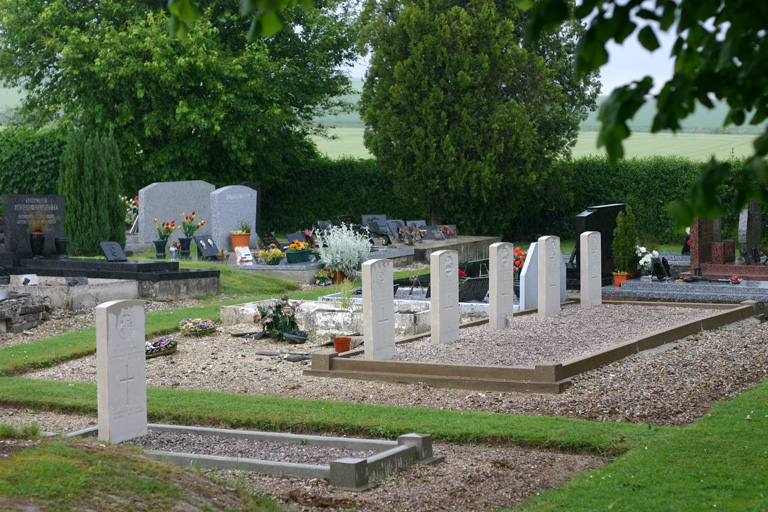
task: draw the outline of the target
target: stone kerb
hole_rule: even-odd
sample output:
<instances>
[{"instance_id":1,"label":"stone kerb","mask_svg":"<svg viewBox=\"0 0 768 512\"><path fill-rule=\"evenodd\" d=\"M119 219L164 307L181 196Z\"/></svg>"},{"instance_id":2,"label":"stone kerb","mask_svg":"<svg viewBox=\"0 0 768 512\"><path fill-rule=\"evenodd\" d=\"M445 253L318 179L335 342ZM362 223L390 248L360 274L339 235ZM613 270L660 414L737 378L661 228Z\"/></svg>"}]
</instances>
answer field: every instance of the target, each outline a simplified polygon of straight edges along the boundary
<instances>
[{"instance_id":1,"label":"stone kerb","mask_svg":"<svg viewBox=\"0 0 768 512\"><path fill-rule=\"evenodd\" d=\"M97 365L98 425L99 439L113 443L129 440L147 433L146 371L145 352L145 326L143 302L136 300L124 300L104 303L95 308L97 343Z\"/></svg>"},{"instance_id":2,"label":"stone kerb","mask_svg":"<svg viewBox=\"0 0 768 512\"><path fill-rule=\"evenodd\" d=\"M393 280L393 264L391 260L376 259L367 261L362 264L363 327L364 337L364 357L368 360L388 360L393 358L396 352L395 341L395 322Z\"/></svg>"},{"instance_id":3,"label":"stone kerb","mask_svg":"<svg viewBox=\"0 0 768 512\"><path fill-rule=\"evenodd\" d=\"M493 329L504 329L512 319L514 307L514 245L505 242L491 244L489 251L489 324Z\"/></svg>"},{"instance_id":4,"label":"stone kerb","mask_svg":"<svg viewBox=\"0 0 768 512\"><path fill-rule=\"evenodd\" d=\"M251 227L251 235L248 247L257 247L257 233L256 229L258 206L258 192L252 188L240 185L222 187L210 193L211 225L211 231L213 239L219 249L233 250L229 233L238 229L238 225L243 221L249 223Z\"/></svg>"},{"instance_id":5,"label":"stone kerb","mask_svg":"<svg viewBox=\"0 0 768 512\"><path fill-rule=\"evenodd\" d=\"M434 252L430 255L431 281L431 300L430 304L431 336L433 342L440 343L450 343L459 339L460 307L458 297L458 272L459 268L458 251L443 250Z\"/></svg>"},{"instance_id":6,"label":"stone kerb","mask_svg":"<svg viewBox=\"0 0 768 512\"><path fill-rule=\"evenodd\" d=\"M543 236L538 239L538 315L543 318L556 316L560 313L561 281L561 267L563 260L560 250L560 241L559 237L553 236Z\"/></svg>"},{"instance_id":7,"label":"stone kerb","mask_svg":"<svg viewBox=\"0 0 768 512\"><path fill-rule=\"evenodd\" d=\"M189 215L194 211L197 221L206 220L206 225L202 226L196 234L202 236L210 236L211 214L210 196L216 186L201 180L155 183L143 188L139 191L139 244L148 245L158 238L154 220L171 222L175 220L177 225L181 225L183 212ZM182 230L177 230L171 238L175 239L184 235Z\"/></svg>"},{"instance_id":8,"label":"stone kerb","mask_svg":"<svg viewBox=\"0 0 768 512\"><path fill-rule=\"evenodd\" d=\"M601 233L594 231L585 231L580 236L580 300L581 306L586 308L598 306L602 303L601 238Z\"/></svg>"}]
</instances>

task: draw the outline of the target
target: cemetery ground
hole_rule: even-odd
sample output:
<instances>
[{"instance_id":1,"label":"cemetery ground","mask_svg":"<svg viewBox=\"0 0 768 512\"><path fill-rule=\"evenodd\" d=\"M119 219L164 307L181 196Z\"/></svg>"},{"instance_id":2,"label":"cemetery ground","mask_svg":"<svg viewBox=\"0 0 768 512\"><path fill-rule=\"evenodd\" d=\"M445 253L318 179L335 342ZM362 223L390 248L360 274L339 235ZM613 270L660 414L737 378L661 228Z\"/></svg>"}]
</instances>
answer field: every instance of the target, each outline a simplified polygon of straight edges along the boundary
<instances>
[{"instance_id":1,"label":"cemetery ground","mask_svg":"<svg viewBox=\"0 0 768 512\"><path fill-rule=\"evenodd\" d=\"M393 438L406 432L430 432L437 440L435 452L447 457L441 465L406 467L365 494L341 491L319 481L220 472L224 488L206 482L202 476L142 461L140 471L130 464L142 455L124 449L79 441L14 441L0 445L8 456L30 445L21 479L17 457L0 457L0 496L21 501L40 499L41 510L90 508L103 498L126 505L121 509L167 510L169 501L177 504L200 496L234 500L208 504L214 510L269 510L270 503L247 504L225 487L264 490L295 510L489 510L518 507L528 510L635 510L766 509L768 502L768 458L764 437L768 422L768 335L768 326L751 319L610 364L576 378L572 388L557 396L436 389L425 385L395 384L300 377L305 364L271 356L254 357L253 352L309 352L312 348L233 338L223 328L214 336L182 340L176 355L148 360L148 370L177 367L148 382L149 421L255 429ZM88 360L95 348L93 321L88 312L62 316L27 333L0 337L0 423L28 424L35 421L44 429L68 431L96 423L96 389L89 374ZM239 270L231 268L231 282L222 274L223 297L147 305L147 335L176 334L179 320L190 317L218 318L221 302L234 303L272 297L286 290L286 282L246 274L238 283ZM45 471L57 475L57 485L46 485L46 494L12 483L26 478L34 482ZM308 287L301 291L289 291L293 299L311 299L329 291ZM114 467L108 480L87 481L92 467ZM119 468L132 476L124 482ZM95 463L96 454L106 458Z\"/></svg>"}]
</instances>

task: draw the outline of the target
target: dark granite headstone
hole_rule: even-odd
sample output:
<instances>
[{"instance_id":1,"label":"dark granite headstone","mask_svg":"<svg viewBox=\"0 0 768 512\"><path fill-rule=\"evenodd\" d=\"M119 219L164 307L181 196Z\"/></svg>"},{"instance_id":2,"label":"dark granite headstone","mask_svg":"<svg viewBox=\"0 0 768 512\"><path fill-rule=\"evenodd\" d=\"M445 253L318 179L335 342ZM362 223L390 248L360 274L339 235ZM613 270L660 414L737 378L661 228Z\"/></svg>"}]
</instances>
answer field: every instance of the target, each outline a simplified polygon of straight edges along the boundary
<instances>
[{"instance_id":1,"label":"dark granite headstone","mask_svg":"<svg viewBox=\"0 0 768 512\"><path fill-rule=\"evenodd\" d=\"M215 258L219 252L219 250L212 237L203 237L195 236L193 238L197 246L198 252L198 257L207 259L211 258Z\"/></svg>"},{"instance_id":2,"label":"dark granite headstone","mask_svg":"<svg viewBox=\"0 0 768 512\"><path fill-rule=\"evenodd\" d=\"M743 257L749 262L752 258L752 248L761 246L762 211L760 205L753 199L741 212L739 217L738 232L738 243L740 254Z\"/></svg>"},{"instance_id":3,"label":"dark granite headstone","mask_svg":"<svg viewBox=\"0 0 768 512\"><path fill-rule=\"evenodd\" d=\"M662 280L667 277L665 270L659 258L651 258L651 262L653 270L652 271L652 276Z\"/></svg>"},{"instance_id":4,"label":"dark granite headstone","mask_svg":"<svg viewBox=\"0 0 768 512\"><path fill-rule=\"evenodd\" d=\"M259 244L262 248L266 248L272 245L279 248L283 246L276 238L273 233L269 232L259 232Z\"/></svg>"},{"instance_id":5,"label":"dark granite headstone","mask_svg":"<svg viewBox=\"0 0 768 512\"><path fill-rule=\"evenodd\" d=\"M351 226L355 224L354 216L350 215L339 215L337 217L340 224L345 224L349 226Z\"/></svg>"},{"instance_id":6,"label":"dark granite headstone","mask_svg":"<svg viewBox=\"0 0 768 512\"><path fill-rule=\"evenodd\" d=\"M386 224L391 237L396 239L401 242L404 238L403 235L398 232L406 226L403 220L387 220Z\"/></svg>"},{"instance_id":7,"label":"dark granite headstone","mask_svg":"<svg viewBox=\"0 0 768 512\"><path fill-rule=\"evenodd\" d=\"M424 229L428 226L427 225L425 220L409 220L405 223L408 225L415 225L419 229Z\"/></svg>"},{"instance_id":8,"label":"dark granite headstone","mask_svg":"<svg viewBox=\"0 0 768 512\"><path fill-rule=\"evenodd\" d=\"M104 255L109 262L126 262L127 258L122 248L119 243L115 242L100 242L100 246Z\"/></svg>"},{"instance_id":9,"label":"dark granite headstone","mask_svg":"<svg viewBox=\"0 0 768 512\"><path fill-rule=\"evenodd\" d=\"M616 227L616 218L618 213L626 211L626 205L622 203L603 205L591 206L575 217L575 233L576 245L575 250L577 257L577 261L580 254L580 234L586 231L596 231L601 233L601 275L610 275L615 269L612 251L613 233Z\"/></svg>"},{"instance_id":10,"label":"dark granite headstone","mask_svg":"<svg viewBox=\"0 0 768 512\"><path fill-rule=\"evenodd\" d=\"M303 242L307 243L307 239L306 236L302 233L291 233L286 235L287 239L290 243L297 241Z\"/></svg>"},{"instance_id":11,"label":"dark granite headstone","mask_svg":"<svg viewBox=\"0 0 768 512\"><path fill-rule=\"evenodd\" d=\"M484 277L474 277L468 278L459 286L459 302L482 302L489 290L489 276Z\"/></svg>"},{"instance_id":12,"label":"dark granite headstone","mask_svg":"<svg viewBox=\"0 0 768 512\"><path fill-rule=\"evenodd\" d=\"M387 217L383 214L374 214L372 215L361 215L361 221L362 225L369 226L370 228L372 220L373 221L377 222L378 226L381 227L386 225Z\"/></svg>"},{"instance_id":13,"label":"dark granite headstone","mask_svg":"<svg viewBox=\"0 0 768 512\"><path fill-rule=\"evenodd\" d=\"M666 274L668 278L675 278L676 276L674 275L672 270L667 259L668 258L662 257L661 260L662 265Z\"/></svg>"},{"instance_id":14,"label":"dark granite headstone","mask_svg":"<svg viewBox=\"0 0 768 512\"><path fill-rule=\"evenodd\" d=\"M63 195L37 195L19 194L11 195L3 194L2 201L5 225L5 248L7 252L18 254L24 258L32 255L29 239L31 231L28 224L34 215L41 215L49 226L43 231L45 238L44 254L56 253L53 239L64 236L65 201Z\"/></svg>"},{"instance_id":15,"label":"dark granite headstone","mask_svg":"<svg viewBox=\"0 0 768 512\"><path fill-rule=\"evenodd\" d=\"M464 270L468 277L475 277L488 276L489 272L489 259L482 259L476 260L468 261L465 266L465 270Z\"/></svg>"}]
</instances>

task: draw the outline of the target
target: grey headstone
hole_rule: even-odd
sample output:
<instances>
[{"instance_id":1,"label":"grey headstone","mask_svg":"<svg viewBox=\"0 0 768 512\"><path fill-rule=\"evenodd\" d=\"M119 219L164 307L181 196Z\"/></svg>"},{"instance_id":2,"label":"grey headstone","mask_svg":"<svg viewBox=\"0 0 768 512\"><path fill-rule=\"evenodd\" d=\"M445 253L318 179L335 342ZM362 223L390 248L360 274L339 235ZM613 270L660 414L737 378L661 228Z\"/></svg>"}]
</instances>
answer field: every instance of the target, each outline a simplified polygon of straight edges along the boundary
<instances>
[{"instance_id":1,"label":"grey headstone","mask_svg":"<svg viewBox=\"0 0 768 512\"><path fill-rule=\"evenodd\" d=\"M538 308L538 246L537 242L533 242L527 250L526 259L523 265L520 277L520 291L519 306L520 310L533 309Z\"/></svg>"},{"instance_id":2,"label":"grey headstone","mask_svg":"<svg viewBox=\"0 0 768 512\"><path fill-rule=\"evenodd\" d=\"M55 253L54 239L64 236L65 203L63 195L40 195L18 194L13 195L3 194L2 199L3 210L5 225L5 247L7 252L18 254L23 257L28 257L32 255L29 239L31 231L28 225L29 219L40 210L45 219L49 224L48 228L44 231L45 239L44 253Z\"/></svg>"},{"instance_id":3,"label":"grey headstone","mask_svg":"<svg viewBox=\"0 0 768 512\"><path fill-rule=\"evenodd\" d=\"M157 239L157 232L154 226L163 221L175 221L179 227L183 221L182 212L190 216L193 210L196 214L196 221L206 221L206 224L199 229L196 234L202 236L209 236L211 232L211 218L210 195L215 189L214 185L201 180L155 183L143 188L139 191L139 243L148 244ZM183 230L176 230L171 238L175 239L184 236ZM153 219L158 218L157 224Z\"/></svg>"},{"instance_id":4,"label":"grey headstone","mask_svg":"<svg viewBox=\"0 0 768 512\"><path fill-rule=\"evenodd\" d=\"M211 220L213 240L218 247L232 250L230 233L236 229L241 221L248 222L251 226L251 235L249 247L255 247L257 243L257 233L255 229L258 197L256 191L248 187L237 185L220 188L210 194Z\"/></svg>"},{"instance_id":5,"label":"grey headstone","mask_svg":"<svg viewBox=\"0 0 768 512\"><path fill-rule=\"evenodd\" d=\"M386 225L387 217L383 214L376 214L372 215L361 215L361 222L363 226L369 226L371 221L376 221L380 228L384 228Z\"/></svg>"}]
</instances>

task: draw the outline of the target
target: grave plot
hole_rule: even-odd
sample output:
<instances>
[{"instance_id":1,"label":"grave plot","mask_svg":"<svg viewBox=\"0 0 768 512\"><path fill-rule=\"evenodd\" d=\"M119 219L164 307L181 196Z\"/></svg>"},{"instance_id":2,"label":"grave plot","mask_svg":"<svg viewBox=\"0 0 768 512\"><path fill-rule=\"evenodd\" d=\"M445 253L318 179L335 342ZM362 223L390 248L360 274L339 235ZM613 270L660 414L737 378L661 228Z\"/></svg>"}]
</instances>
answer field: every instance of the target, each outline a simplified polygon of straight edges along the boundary
<instances>
[{"instance_id":1,"label":"grave plot","mask_svg":"<svg viewBox=\"0 0 768 512\"><path fill-rule=\"evenodd\" d=\"M507 329L491 331L480 321L462 326L458 340L452 343L437 343L425 336L416 336L398 341L396 355L390 360L369 361L362 358L363 350L352 351L340 356L333 351L313 354L311 369L304 371L304 375L402 382L424 382L432 386L467 389L545 393L559 393L568 387L574 376L641 351L657 347L701 331L715 328L750 317L755 313L753 303L741 305L643 303L614 301L590 309L573 305L564 307L562 314L548 319L529 314L515 315Z\"/></svg>"}]
</instances>

